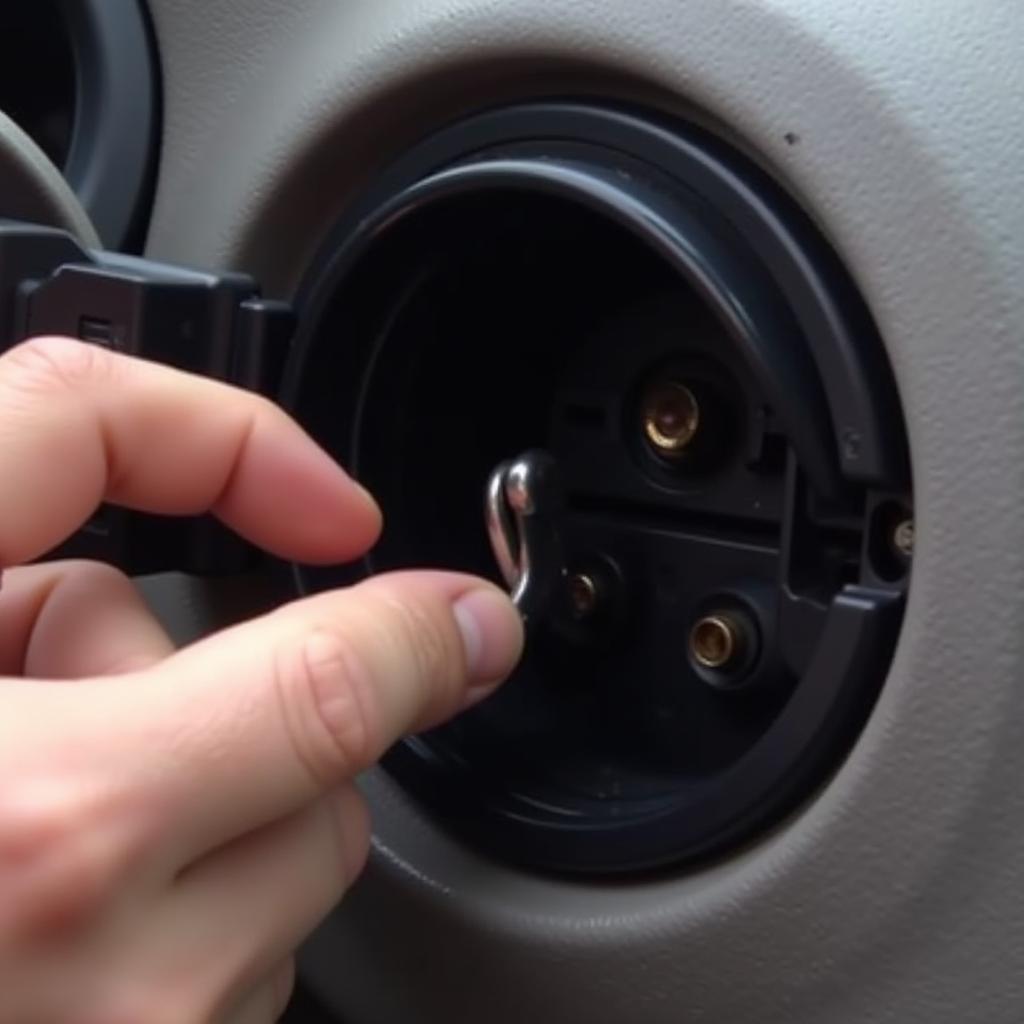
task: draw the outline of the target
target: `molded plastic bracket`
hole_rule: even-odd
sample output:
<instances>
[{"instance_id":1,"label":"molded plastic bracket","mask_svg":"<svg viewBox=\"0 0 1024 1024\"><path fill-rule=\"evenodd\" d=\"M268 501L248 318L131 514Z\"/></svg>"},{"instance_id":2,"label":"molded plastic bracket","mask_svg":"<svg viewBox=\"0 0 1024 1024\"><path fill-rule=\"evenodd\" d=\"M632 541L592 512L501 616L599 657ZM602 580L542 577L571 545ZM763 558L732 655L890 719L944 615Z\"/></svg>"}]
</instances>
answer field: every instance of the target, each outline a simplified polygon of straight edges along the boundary
<instances>
[{"instance_id":1,"label":"molded plastic bracket","mask_svg":"<svg viewBox=\"0 0 1024 1024\"><path fill-rule=\"evenodd\" d=\"M294 315L287 304L262 298L256 281L241 273L216 274L110 252L83 249L67 232L45 226L0 220L0 351L36 335L60 334L220 380L266 395L275 392L294 327ZM240 571L255 563L259 554L209 516L173 519L103 507L89 524L48 556L101 558L135 575L174 570L202 576Z\"/></svg>"}]
</instances>

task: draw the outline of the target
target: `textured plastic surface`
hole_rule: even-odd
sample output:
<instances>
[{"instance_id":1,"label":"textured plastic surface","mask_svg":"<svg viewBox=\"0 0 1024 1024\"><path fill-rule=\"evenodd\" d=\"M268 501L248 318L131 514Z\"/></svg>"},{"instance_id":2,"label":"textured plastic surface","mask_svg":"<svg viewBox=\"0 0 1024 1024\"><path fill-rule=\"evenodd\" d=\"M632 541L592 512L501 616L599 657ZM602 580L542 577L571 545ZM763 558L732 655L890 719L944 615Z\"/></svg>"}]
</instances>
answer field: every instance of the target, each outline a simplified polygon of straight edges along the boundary
<instances>
[{"instance_id":1,"label":"textured plastic surface","mask_svg":"<svg viewBox=\"0 0 1024 1024\"><path fill-rule=\"evenodd\" d=\"M804 811L745 853L695 875L636 886L562 885L496 867L447 842L378 773L367 776L379 845L365 878L309 947L305 966L352 1024L463 1021L764 1022L1015 1022L1024 1013L1024 749L1018 740L1024 708L1024 517L1024 214L1019 191L1020 144L1024 128L1024 9L1009 0L992 4L701 0L581 0L556 6L541 0L395 0L386 4L259 0L160 0L153 5L166 71L166 136L150 251L167 259L238 265L285 291L297 281L322 232L363 176L428 126L476 103L584 83L630 88L721 119L790 181L850 266L888 344L908 422L918 515L914 580L895 664L867 729L840 771ZM212 622L210 606L191 605L201 625Z\"/></svg>"}]
</instances>

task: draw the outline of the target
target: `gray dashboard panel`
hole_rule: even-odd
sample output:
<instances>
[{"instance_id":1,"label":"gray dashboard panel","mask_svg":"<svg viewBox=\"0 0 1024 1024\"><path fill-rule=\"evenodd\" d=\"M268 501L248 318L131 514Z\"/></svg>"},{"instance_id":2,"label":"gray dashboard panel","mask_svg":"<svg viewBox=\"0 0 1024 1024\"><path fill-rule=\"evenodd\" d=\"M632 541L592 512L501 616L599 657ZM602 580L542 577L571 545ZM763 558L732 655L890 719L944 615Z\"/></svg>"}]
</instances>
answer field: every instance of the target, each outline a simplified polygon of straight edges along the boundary
<instances>
[{"instance_id":1,"label":"gray dashboard panel","mask_svg":"<svg viewBox=\"0 0 1024 1024\"><path fill-rule=\"evenodd\" d=\"M1024 1019L1024 744L1024 516L1024 208L1019 167L1024 128L1024 8L1010 0L968 6L944 0L841 4L828 0L565 0L294 0L151 0L165 76L165 131L149 253L160 258L248 269L288 295L333 217L374 168L436 124L481 103L566 90L625 92L719 123L787 181L837 246L869 301L890 351L908 419L917 499L917 545L908 614L891 674L865 732L829 784L771 836L702 871L638 884L573 884L534 877L483 860L442 836L380 772L364 779L375 819L376 850L365 878L310 942L303 968L319 990L353 1024L421 1021L756 1022L1009 1022ZM169 588L160 599L170 618L200 630L233 611L230 601L180 604Z\"/></svg>"}]
</instances>

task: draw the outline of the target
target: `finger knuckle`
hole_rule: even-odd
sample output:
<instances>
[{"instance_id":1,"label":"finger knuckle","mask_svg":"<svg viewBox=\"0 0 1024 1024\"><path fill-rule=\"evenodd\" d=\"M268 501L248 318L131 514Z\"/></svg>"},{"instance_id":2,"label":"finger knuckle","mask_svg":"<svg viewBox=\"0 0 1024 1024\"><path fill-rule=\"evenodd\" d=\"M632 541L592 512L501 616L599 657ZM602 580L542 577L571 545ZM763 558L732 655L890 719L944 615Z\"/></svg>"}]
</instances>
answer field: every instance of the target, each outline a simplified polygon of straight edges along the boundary
<instances>
[{"instance_id":1,"label":"finger knuckle","mask_svg":"<svg viewBox=\"0 0 1024 1024\"><path fill-rule=\"evenodd\" d=\"M119 842L120 833L109 810L75 792L74 786L42 783L33 785L23 782L0 796L0 889L13 895L3 903L3 932L43 941L78 933L100 912L126 868L129 850Z\"/></svg>"},{"instance_id":2,"label":"finger knuckle","mask_svg":"<svg viewBox=\"0 0 1024 1024\"><path fill-rule=\"evenodd\" d=\"M296 755L319 785L328 786L355 773L373 760L374 739L379 730L373 719L372 674L369 666L351 641L342 633L331 630L318 629L286 647L275 663L274 681L285 726Z\"/></svg>"},{"instance_id":3,"label":"finger knuckle","mask_svg":"<svg viewBox=\"0 0 1024 1024\"><path fill-rule=\"evenodd\" d=\"M26 340L5 353L0 364L3 368L5 382L28 391L45 392L56 389L77 388L84 383L106 378L114 372L115 361L111 353L99 346L62 336L41 336Z\"/></svg>"}]
</instances>

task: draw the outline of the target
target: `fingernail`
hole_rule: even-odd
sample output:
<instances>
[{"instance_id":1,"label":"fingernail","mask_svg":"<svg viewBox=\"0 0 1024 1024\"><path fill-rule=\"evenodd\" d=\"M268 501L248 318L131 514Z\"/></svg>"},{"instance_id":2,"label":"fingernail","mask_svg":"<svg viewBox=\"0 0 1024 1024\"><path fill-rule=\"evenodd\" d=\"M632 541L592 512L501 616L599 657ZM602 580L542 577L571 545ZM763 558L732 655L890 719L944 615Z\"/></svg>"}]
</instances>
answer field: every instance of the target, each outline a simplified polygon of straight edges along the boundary
<instances>
[{"instance_id":1,"label":"fingernail","mask_svg":"<svg viewBox=\"0 0 1024 1024\"><path fill-rule=\"evenodd\" d=\"M512 671L521 653L523 642L523 632L520 618L511 601L506 595L492 588L480 588L464 594L453 604L453 613L462 636L471 691L466 698L472 699L474 690L486 691L493 688Z\"/></svg>"},{"instance_id":2,"label":"fingernail","mask_svg":"<svg viewBox=\"0 0 1024 1024\"><path fill-rule=\"evenodd\" d=\"M369 532L371 539L367 546L371 546L377 542L383 529L383 512L374 495L365 487L353 478L350 478L355 490L359 493L372 517L372 524Z\"/></svg>"},{"instance_id":3,"label":"fingernail","mask_svg":"<svg viewBox=\"0 0 1024 1024\"><path fill-rule=\"evenodd\" d=\"M350 478L354 486L367 501L376 505L376 501L372 494L364 485L354 478Z\"/></svg>"},{"instance_id":4,"label":"fingernail","mask_svg":"<svg viewBox=\"0 0 1024 1024\"><path fill-rule=\"evenodd\" d=\"M380 511L379 504L373 494L354 477L349 478L354 487L364 500L378 512Z\"/></svg>"}]
</instances>

